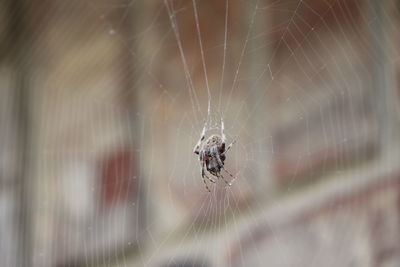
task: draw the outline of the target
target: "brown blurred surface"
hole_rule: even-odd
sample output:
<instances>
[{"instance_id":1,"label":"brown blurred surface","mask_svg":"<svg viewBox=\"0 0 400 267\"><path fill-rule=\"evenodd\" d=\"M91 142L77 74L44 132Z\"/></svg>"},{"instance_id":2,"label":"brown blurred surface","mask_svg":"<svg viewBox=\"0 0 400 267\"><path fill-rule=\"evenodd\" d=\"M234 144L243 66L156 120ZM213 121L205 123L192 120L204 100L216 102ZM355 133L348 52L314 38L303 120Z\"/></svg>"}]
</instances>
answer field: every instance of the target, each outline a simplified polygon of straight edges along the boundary
<instances>
[{"instance_id":1,"label":"brown blurred surface","mask_svg":"<svg viewBox=\"0 0 400 267\"><path fill-rule=\"evenodd\" d=\"M266 266L400 266L399 125L399 1L352 0L348 1L287 0L215 1L208 0L124 1L87 0L81 1L40 1L6 0L0 4L0 266ZM220 118L225 121L228 143L237 140L227 156L226 167L236 178L230 188L219 180L209 194L203 184L198 159L192 152L206 118L209 122L207 135L220 132ZM211 113L207 116L208 100L211 100Z\"/></svg>"}]
</instances>

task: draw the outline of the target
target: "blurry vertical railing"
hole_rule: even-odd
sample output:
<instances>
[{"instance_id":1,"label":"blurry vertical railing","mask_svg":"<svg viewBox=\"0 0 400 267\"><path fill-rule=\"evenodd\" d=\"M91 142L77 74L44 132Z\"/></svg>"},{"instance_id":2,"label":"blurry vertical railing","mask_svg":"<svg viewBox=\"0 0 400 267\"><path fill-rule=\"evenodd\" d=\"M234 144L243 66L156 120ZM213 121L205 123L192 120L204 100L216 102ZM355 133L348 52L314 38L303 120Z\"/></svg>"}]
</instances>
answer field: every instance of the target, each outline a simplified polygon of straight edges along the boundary
<instances>
[{"instance_id":1,"label":"blurry vertical railing","mask_svg":"<svg viewBox=\"0 0 400 267\"><path fill-rule=\"evenodd\" d=\"M135 243L136 242L137 247L144 239L143 235L146 222L146 206L144 203L146 199L144 184L144 179L142 169L142 159L143 157L141 147L141 139L143 135L142 130L142 119L140 113L142 109L141 105L142 101L141 96L142 90L139 89L141 79L140 78L142 68L140 60L142 59L138 50L139 45L137 39L133 38L140 30L142 17L144 12L143 5L140 1L131 6L124 12L125 20L121 27L123 35L126 39L126 43L120 53L123 72L123 76L121 88L125 103L128 108L129 118L130 149L132 154L131 160L134 167L134 172L132 175L137 181L137 213L132 215L139 217L135 219L138 221L137 230ZM138 252L136 250L131 252Z\"/></svg>"},{"instance_id":2,"label":"blurry vertical railing","mask_svg":"<svg viewBox=\"0 0 400 267\"><path fill-rule=\"evenodd\" d=\"M31 212L32 195L31 186L32 182L29 178L29 170L31 150L31 146L30 101L29 83L30 71L29 49L30 43L29 32L27 21L27 14L28 6L26 1L18 0L7 0L8 20L9 20L8 29L8 46L5 50L9 51L8 56L13 75L13 79L12 84L14 88L13 103L12 103L14 111L13 117L16 121L17 140L16 145L16 169L15 186L14 190L17 206L16 217L16 221L18 229L18 251L16 254L16 266L32 266L31 239Z\"/></svg>"},{"instance_id":3,"label":"blurry vertical railing","mask_svg":"<svg viewBox=\"0 0 400 267\"><path fill-rule=\"evenodd\" d=\"M389 59L390 48L389 43L390 42L389 33L390 27L388 27L388 9L390 0L379 1L369 0L370 14L371 20L373 21L371 27L371 38L376 58L374 83L373 87L375 91L377 99L377 113L379 125L379 134L380 154L390 156L393 150L393 146L395 126L394 108L395 106L395 89L394 85L391 81L393 80L393 66Z\"/></svg>"},{"instance_id":4,"label":"blurry vertical railing","mask_svg":"<svg viewBox=\"0 0 400 267\"><path fill-rule=\"evenodd\" d=\"M269 57L270 59L270 46L267 47L269 34L261 34L259 33L269 32L268 28L271 23L271 14L267 11L260 9L260 5L266 5L265 1L253 0L248 4L247 17L247 25L251 25L249 39L249 46L248 51L257 51L250 54L250 69L249 73L254 74L254 78L249 85L251 96L248 104L252 113L251 123L250 127L254 132L255 138L259 140L258 147L261 148L257 152L257 164L254 165L257 184L253 185L256 192L260 197L271 196L269 193L274 192L274 183L271 170L271 139L264 137L270 136L269 132L270 118L268 114L268 107L264 105L268 102L268 93L272 78L270 74Z\"/></svg>"}]
</instances>

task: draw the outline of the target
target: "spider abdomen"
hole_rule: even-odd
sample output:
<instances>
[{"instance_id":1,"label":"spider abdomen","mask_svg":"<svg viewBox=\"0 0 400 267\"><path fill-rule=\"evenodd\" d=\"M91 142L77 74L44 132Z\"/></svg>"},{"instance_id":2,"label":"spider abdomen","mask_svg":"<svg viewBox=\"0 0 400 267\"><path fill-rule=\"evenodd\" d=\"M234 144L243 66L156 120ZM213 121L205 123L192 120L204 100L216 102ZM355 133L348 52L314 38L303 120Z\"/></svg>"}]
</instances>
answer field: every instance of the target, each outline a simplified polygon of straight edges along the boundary
<instances>
[{"instance_id":1,"label":"spider abdomen","mask_svg":"<svg viewBox=\"0 0 400 267\"><path fill-rule=\"evenodd\" d=\"M223 153L223 145L222 138L218 135L213 135L208 138L204 144L203 149L204 153L206 156L205 160L207 171L208 171L214 175L217 175L221 170L223 166L225 158L225 155L221 153Z\"/></svg>"}]
</instances>

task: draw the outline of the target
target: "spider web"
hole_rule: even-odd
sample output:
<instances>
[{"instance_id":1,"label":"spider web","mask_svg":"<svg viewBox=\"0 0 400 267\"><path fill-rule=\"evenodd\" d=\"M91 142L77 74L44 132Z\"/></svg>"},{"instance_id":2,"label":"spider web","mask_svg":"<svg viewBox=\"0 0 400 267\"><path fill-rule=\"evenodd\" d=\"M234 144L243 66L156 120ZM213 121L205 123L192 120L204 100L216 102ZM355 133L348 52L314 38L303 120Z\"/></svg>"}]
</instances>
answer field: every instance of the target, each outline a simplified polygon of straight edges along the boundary
<instances>
[{"instance_id":1,"label":"spider web","mask_svg":"<svg viewBox=\"0 0 400 267\"><path fill-rule=\"evenodd\" d=\"M101 77L90 90L79 92L70 97L60 88L48 96L38 112L42 129L35 171L35 177L46 177L35 187L41 199L36 201L39 217L34 223L49 228L33 235L33 263L39 266L197 266L372 266L373 243L379 248L395 244L399 235L391 206L399 197L393 186L393 175L397 170L397 155L393 144L398 144L396 101L394 73L399 61L397 20L398 11L393 11L394 0L381 5L373 1L351 0L310 1L303 0L199 1L96 1L90 0L85 8L97 31L85 33L94 40L65 56L66 64L55 70L48 84L64 79L83 55L66 60L80 49L93 52L86 56L98 66L109 64L122 73L117 79ZM206 122L206 137L221 131L221 119L225 122L227 144L237 140L227 155L225 168L236 177L230 187L220 180L215 184L208 183L211 193L204 188L198 158L192 151ZM128 151L132 151L136 171L127 179L107 180L100 186L96 180L100 173L116 172L119 178L129 166L115 164L130 157ZM124 150L98 167L94 159L112 150L114 146ZM383 189L370 197L359 193L379 178ZM13 254L0 247L0 257L13 266ZM78 87L93 73L87 70L71 87ZM377 238L389 228L394 237ZM78 3L66 4L69 13L74 11ZM96 42L96 37L107 35L107 43ZM61 33L51 33L53 38L69 39ZM368 221L370 217L383 217L383 221ZM121 86L122 80L125 89L117 92L113 88ZM122 55L113 55L115 49L123 50ZM118 66L114 57L127 63ZM95 51L105 52L102 59ZM58 177L56 182L49 177Z\"/></svg>"},{"instance_id":2,"label":"spider web","mask_svg":"<svg viewBox=\"0 0 400 267\"><path fill-rule=\"evenodd\" d=\"M162 90L156 97L156 105L150 113L168 113L162 120L154 121L148 133L166 130L163 156L158 156L160 143L155 141L145 142L153 151L149 164L153 176L145 179L162 179L159 186L166 188L150 192L159 196L152 197L160 226L147 226L150 243L140 254L139 265L158 264L169 266L232 266L262 266L265 260L271 260L274 266L295 266L301 263L305 264L337 266L351 262L347 255L341 260L334 258L326 259L324 249L309 261L307 252L290 242L291 235L278 234L274 220L266 220L266 231L272 232L272 241L262 247L253 232L267 206L284 197L307 177L329 176L332 171L339 174L354 162L362 162L369 154L370 146L375 146L378 125L372 113L381 111L373 109L373 80L366 78L377 70L369 67L361 57L367 57L378 66L380 59L367 56L371 48L370 33L375 28L374 20L379 14L369 14L374 7L367 1L355 1L349 4L343 1L326 2L317 11L310 1L264 1L236 2L228 0L218 7L220 21L216 26L205 22L212 17L201 1L182 2L165 0L164 4L168 19L161 19L146 26L146 31L165 31L168 22L171 30L160 38L161 43L153 57L157 58L169 46L176 46L182 70L171 74L176 80L158 80L159 67L151 65L146 69ZM239 139L227 158L227 168L237 176L237 183L228 188L223 182L213 185L211 195L203 188L197 158L187 153L196 142L205 120L207 124L207 137L213 132L219 133L221 117L226 121L228 140ZM230 21L239 14L229 14L231 5L240 5L245 15L237 23ZM239 248L223 249L224 245L244 238L249 235L249 242L239 242ZM280 162L294 165L288 173L276 174ZM281 12L283 20L271 21L273 12ZM336 243L345 243L347 232L337 238ZM156 174L157 162L168 159ZM311 13L315 18L311 23L304 16ZM314 156L324 158L321 162L314 163ZM176 66L169 57L164 63ZM209 29L215 26L217 32L213 36ZM344 220L352 216L345 211L343 216ZM284 120L282 130L275 125ZM305 227L306 232L313 234L313 229ZM292 136L287 133L293 130L299 133ZM272 181L277 176L284 181ZM328 149L334 149L333 157ZM352 13L357 9L361 14ZM277 116L267 112L277 112ZM178 109L178 116L173 112Z\"/></svg>"}]
</instances>

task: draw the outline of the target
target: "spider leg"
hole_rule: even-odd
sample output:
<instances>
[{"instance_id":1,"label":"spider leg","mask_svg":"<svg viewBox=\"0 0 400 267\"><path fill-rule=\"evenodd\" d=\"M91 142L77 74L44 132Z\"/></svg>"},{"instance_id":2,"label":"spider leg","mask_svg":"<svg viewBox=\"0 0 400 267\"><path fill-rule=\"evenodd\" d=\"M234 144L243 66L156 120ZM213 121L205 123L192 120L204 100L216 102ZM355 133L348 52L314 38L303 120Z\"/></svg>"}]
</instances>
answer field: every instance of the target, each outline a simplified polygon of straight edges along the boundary
<instances>
[{"instance_id":1,"label":"spider leg","mask_svg":"<svg viewBox=\"0 0 400 267\"><path fill-rule=\"evenodd\" d=\"M234 176L223 167L222 168L232 179L232 181L236 179L236 177Z\"/></svg>"},{"instance_id":2,"label":"spider leg","mask_svg":"<svg viewBox=\"0 0 400 267\"><path fill-rule=\"evenodd\" d=\"M208 180L213 183L217 183L215 181L207 176L203 168L202 171L203 173L204 171L204 177Z\"/></svg>"},{"instance_id":3,"label":"spider leg","mask_svg":"<svg viewBox=\"0 0 400 267\"><path fill-rule=\"evenodd\" d=\"M225 130L223 118L221 116L221 131L222 147L222 154L224 154L231 148L234 143L235 145L236 140L234 140L225 150L226 142L226 136L224 130Z\"/></svg>"},{"instance_id":4,"label":"spider leg","mask_svg":"<svg viewBox=\"0 0 400 267\"><path fill-rule=\"evenodd\" d=\"M210 181L214 183L215 183L215 181L211 179L206 175L204 166L205 166L204 158L203 156L203 152L200 157L201 163L201 172L204 184L205 184L206 189L210 192L211 192L211 191L208 186L205 179L206 178Z\"/></svg>"},{"instance_id":5,"label":"spider leg","mask_svg":"<svg viewBox=\"0 0 400 267\"><path fill-rule=\"evenodd\" d=\"M222 154L226 154L231 147L236 143L236 140L234 140L234 142L233 140L231 144L229 144L229 146L227 148Z\"/></svg>"},{"instance_id":6,"label":"spider leg","mask_svg":"<svg viewBox=\"0 0 400 267\"><path fill-rule=\"evenodd\" d=\"M223 181L229 186L231 186L231 185L220 172L218 175L218 177L222 177Z\"/></svg>"},{"instance_id":7,"label":"spider leg","mask_svg":"<svg viewBox=\"0 0 400 267\"><path fill-rule=\"evenodd\" d=\"M206 176L207 179L211 182L215 184L216 182L208 177Z\"/></svg>"},{"instance_id":8,"label":"spider leg","mask_svg":"<svg viewBox=\"0 0 400 267\"><path fill-rule=\"evenodd\" d=\"M205 178L206 176L203 168L201 169L202 173L203 182L205 185L206 189L210 192L211 192L206 182Z\"/></svg>"},{"instance_id":9,"label":"spider leg","mask_svg":"<svg viewBox=\"0 0 400 267\"><path fill-rule=\"evenodd\" d=\"M200 147L201 143L205 140L205 134L207 123L207 122L206 120L202 130L200 137L200 138L195 146L193 151L195 154L199 154L200 152Z\"/></svg>"},{"instance_id":10,"label":"spider leg","mask_svg":"<svg viewBox=\"0 0 400 267\"><path fill-rule=\"evenodd\" d=\"M222 116L221 119L221 136L223 148L225 147L226 140L226 136L224 130L225 130L224 127L224 122Z\"/></svg>"}]
</instances>

